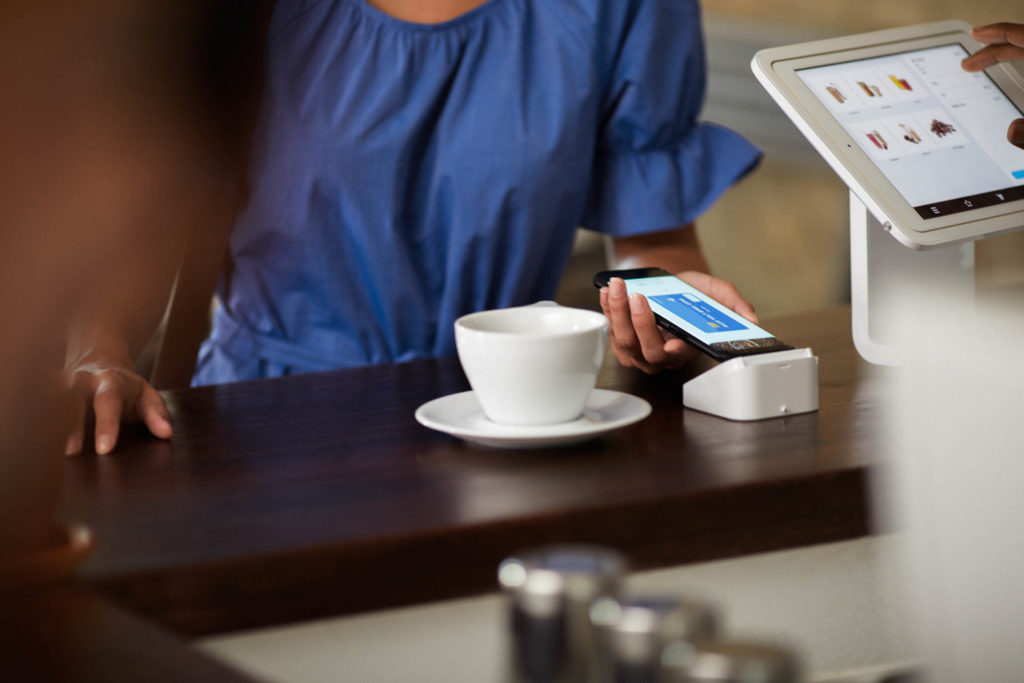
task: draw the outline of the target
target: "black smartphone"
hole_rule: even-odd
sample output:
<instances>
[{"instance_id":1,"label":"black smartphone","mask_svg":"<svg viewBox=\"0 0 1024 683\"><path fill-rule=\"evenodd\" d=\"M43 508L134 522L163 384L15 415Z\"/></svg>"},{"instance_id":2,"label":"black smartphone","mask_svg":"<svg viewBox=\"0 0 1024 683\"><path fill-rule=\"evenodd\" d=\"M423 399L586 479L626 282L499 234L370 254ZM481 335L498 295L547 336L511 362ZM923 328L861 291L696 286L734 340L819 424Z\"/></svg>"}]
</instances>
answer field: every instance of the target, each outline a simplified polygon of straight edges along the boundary
<instances>
[{"instance_id":1,"label":"black smartphone","mask_svg":"<svg viewBox=\"0 0 1024 683\"><path fill-rule=\"evenodd\" d=\"M716 360L724 360L739 356L785 350L793 348L695 288L664 270L659 268L640 268L636 269L601 271L594 276L594 285L599 288L607 286L611 278L618 277L624 279L628 294L639 293L647 298L658 325L688 342Z\"/></svg>"}]
</instances>

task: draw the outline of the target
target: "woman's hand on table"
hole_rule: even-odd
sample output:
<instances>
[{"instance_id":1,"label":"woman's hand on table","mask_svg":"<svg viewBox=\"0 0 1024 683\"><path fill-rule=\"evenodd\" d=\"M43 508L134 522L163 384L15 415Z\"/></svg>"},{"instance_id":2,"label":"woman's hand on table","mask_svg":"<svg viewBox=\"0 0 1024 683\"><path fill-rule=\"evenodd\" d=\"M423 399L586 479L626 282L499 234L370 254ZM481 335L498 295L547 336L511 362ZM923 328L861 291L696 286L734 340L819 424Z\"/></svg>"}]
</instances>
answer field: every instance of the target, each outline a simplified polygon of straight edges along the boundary
<instances>
[{"instance_id":1,"label":"woman's hand on table","mask_svg":"<svg viewBox=\"0 0 1024 683\"><path fill-rule=\"evenodd\" d=\"M107 454L116 446L122 420L143 422L154 436L167 440L172 434L169 413L162 398L156 390L127 363L86 356L67 367L65 371L78 402L78 414L75 425L66 442L66 456L80 453L83 447L87 413L91 410L95 417L94 443L97 454Z\"/></svg>"},{"instance_id":2,"label":"woman's hand on table","mask_svg":"<svg viewBox=\"0 0 1024 683\"><path fill-rule=\"evenodd\" d=\"M973 72L980 71L1001 62L1024 59L1024 25L1004 22L974 28L971 36L986 46L962 61L962 66L966 71ZM1007 133L1007 140L1016 146L1024 148L1024 119L1017 119L1010 124Z\"/></svg>"},{"instance_id":3,"label":"woman's hand on table","mask_svg":"<svg viewBox=\"0 0 1024 683\"><path fill-rule=\"evenodd\" d=\"M700 354L699 350L674 335L658 327L646 297L639 294L627 295L625 283L621 278L612 278L608 286L600 290L601 307L609 322L610 343L617 358L623 366L636 368L648 374L654 374L662 370L679 368ZM758 321L752 305L746 301L732 283L703 272L685 271L676 276L753 323Z\"/></svg>"}]
</instances>

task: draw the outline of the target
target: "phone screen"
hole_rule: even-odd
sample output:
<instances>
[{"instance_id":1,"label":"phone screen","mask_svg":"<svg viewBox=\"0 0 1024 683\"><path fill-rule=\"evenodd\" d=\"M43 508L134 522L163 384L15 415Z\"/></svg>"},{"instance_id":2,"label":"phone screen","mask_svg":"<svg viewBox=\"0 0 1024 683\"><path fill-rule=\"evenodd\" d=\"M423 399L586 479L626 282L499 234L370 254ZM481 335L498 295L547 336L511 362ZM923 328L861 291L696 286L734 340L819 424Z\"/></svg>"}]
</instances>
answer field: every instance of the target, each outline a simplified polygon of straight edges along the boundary
<instances>
[{"instance_id":1,"label":"phone screen","mask_svg":"<svg viewBox=\"0 0 1024 683\"><path fill-rule=\"evenodd\" d=\"M639 293L647 297L653 311L708 346L723 342L772 338L772 334L755 325L674 276L659 276L624 279L628 293Z\"/></svg>"}]
</instances>

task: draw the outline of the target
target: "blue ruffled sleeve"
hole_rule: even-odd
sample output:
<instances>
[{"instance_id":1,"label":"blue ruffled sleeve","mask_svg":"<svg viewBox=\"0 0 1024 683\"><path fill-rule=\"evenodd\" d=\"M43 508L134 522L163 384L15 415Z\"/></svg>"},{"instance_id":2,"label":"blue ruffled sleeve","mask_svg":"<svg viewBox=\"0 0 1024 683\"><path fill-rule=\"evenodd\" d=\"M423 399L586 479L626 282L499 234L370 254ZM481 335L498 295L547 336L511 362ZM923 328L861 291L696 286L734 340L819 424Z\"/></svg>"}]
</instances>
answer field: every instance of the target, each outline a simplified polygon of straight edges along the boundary
<instances>
[{"instance_id":1,"label":"blue ruffled sleeve","mask_svg":"<svg viewBox=\"0 0 1024 683\"><path fill-rule=\"evenodd\" d=\"M603 101L603 115L590 193L583 223L587 228L615 236L626 236L687 225L710 206L727 188L756 165L761 153L743 137L720 126L698 121L706 84L704 49L699 6L696 0L635 0L610 63Z\"/></svg>"}]
</instances>

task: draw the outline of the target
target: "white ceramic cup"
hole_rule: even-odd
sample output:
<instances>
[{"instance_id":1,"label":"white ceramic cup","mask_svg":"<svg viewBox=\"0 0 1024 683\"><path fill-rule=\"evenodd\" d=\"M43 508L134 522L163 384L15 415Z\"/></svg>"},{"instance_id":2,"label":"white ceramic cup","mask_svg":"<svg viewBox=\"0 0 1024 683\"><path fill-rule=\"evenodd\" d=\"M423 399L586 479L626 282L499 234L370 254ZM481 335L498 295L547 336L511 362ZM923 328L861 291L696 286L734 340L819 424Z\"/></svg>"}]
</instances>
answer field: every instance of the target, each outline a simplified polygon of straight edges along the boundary
<instances>
[{"instance_id":1,"label":"white ceramic cup","mask_svg":"<svg viewBox=\"0 0 1024 683\"><path fill-rule=\"evenodd\" d=\"M542 425L573 421L581 415L601 367L607 342L607 321L601 313L565 307L549 301L526 306L485 311L464 315L454 322L457 350L464 371L487 417L495 423L519 425Z\"/></svg>"}]
</instances>

